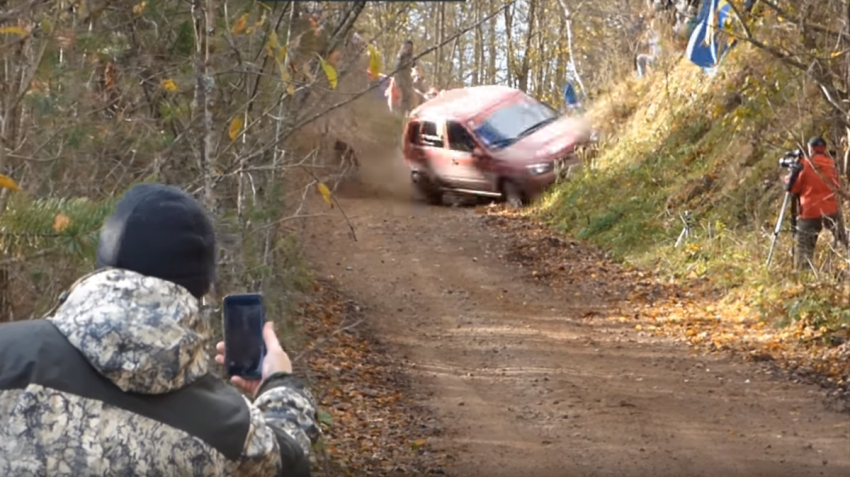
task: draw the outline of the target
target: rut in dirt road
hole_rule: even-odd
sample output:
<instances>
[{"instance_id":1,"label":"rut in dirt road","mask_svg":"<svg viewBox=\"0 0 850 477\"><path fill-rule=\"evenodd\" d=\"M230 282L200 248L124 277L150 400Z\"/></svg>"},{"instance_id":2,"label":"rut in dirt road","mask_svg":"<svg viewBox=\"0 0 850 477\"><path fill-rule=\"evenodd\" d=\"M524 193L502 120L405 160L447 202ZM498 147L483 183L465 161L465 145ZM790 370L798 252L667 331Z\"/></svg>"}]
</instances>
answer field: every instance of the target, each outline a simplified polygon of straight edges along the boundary
<instances>
[{"instance_id":1,"label":"rut in dirt road","mask_svg":"<svg viewBox=\"0 0 850 477\"><path fill-rule=\"evenodd\" d=\"M654 338L643 337L603 319L607 306L618 300L616 291L600 289L595 298L522 280L517 268L504 260L510 238L486 224L471 210L420 206L369 199L347 199L343 202L359 237L354 243L337 219L314 223L310 253L318 273L335 276L346 290L361 303L373 327L416 381L417 394L436 414L445 432L429 446L450 455L448 470L454 477L579 475L584 476L850 476L850 427L847 415L831 412L823 404L819 389L772 379L755 367L715 356L694 356L687 348Z\"/></svg>"}]
</instances>

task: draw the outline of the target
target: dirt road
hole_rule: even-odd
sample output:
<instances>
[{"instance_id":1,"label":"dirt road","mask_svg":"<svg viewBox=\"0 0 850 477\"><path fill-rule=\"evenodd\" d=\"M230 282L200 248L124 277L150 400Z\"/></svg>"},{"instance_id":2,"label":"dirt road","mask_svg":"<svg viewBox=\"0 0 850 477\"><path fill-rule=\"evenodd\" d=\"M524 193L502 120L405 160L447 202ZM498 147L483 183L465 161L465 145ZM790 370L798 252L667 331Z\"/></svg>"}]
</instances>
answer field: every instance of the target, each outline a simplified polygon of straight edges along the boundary
<instances>
[{"instance_id":1,"label":"dirt road","mask_svg":"<svg viewBox=\"0 0 850 477\"><path fill-rule=\"evenodd\" d=\"M416 394L434 411L445 433L430 446L446 451L453 459L447 471L455 477L498 476L785 476L850 476L850 418L824 407L818 389L769 378L756 367L713 356L696 356L683 346L639 335L630 327L620 327L600 317L618 294L616 290L602 290L598 293L572 293L522 279L520 269L506 261L511 239L479 218L472 209L428 207L371 198L345 198L341 201L357 232L358 242L353 242L340 218L314 220L309 249L314 266L320 274L335 276L346 291L360 303L374 329L416 381Z\"/></svg>"}]
</instances>

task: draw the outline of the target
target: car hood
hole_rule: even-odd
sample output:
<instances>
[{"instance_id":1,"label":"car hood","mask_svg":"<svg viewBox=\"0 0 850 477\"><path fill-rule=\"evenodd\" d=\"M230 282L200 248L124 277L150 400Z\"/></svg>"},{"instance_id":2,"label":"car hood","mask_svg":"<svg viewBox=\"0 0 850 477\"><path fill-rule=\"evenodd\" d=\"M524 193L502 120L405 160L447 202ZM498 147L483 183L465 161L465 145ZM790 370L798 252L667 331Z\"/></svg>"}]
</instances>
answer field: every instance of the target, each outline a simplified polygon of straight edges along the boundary
<instances>
[{"instance_id":1,"label":"car hood","mask_svg":"<svg viewBox=\"0 0 850 477\"><path fill-rule=\"evenodd\" d=\"M553 159L571 151L576 145L588 140L590 135L590 128L583 119L570 117L561 117L561 118L525 137L519 141L493 154L498 158L504 160L516 161L529 164Z\"/></svg>"}]
</instances>

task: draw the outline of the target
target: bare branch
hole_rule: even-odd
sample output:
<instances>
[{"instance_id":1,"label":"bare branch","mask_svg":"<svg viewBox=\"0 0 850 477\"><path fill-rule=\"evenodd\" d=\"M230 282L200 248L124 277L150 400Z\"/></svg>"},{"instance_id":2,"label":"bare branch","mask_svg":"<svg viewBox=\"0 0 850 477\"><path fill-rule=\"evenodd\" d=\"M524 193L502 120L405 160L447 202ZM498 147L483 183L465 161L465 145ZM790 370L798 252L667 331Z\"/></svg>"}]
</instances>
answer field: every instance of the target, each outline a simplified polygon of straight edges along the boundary
<instances>
[{"instance_id":1,"label":"bare branch","mask_svg":"<svg viewBox=\"0 0 850 477\"><path fill-rule=\"evenodd\" d=\"M27 13L32 10L37 6L48 3L48 0L30 0L16 7L0 13L0 22L14 21L23 17Z\"/></svg>"}]
</instances>

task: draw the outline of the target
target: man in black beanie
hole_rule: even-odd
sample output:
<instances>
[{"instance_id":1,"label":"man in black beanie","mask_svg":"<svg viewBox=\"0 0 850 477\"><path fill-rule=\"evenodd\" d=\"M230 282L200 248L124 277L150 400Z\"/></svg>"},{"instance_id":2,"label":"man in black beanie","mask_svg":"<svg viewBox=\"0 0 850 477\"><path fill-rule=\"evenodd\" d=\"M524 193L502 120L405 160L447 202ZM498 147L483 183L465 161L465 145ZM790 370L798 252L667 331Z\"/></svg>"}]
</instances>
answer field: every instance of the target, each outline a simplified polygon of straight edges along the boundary
<instances>
[{"instance_id":1,"label":"man in black beanie","mask_svg":"<svg viewBox=\"0 0 850 477\"><path fill-rule=\"evenodd\" d=\"M212 373L207 348L210 326L199 312L199 301L215 282L215 242L213 225L194 198L176 188L155 184L141 184L129 190L104 225L97 253L97 271L78 280L49 318L0 325L0 476L162 475L209 476L310 476L310 447L318 436L315 401L310 392L291 375L292 367L269 322L263 331L267 352L263 365L263 379L257 382L233 381L254 397L253 403ZM216 361L223 361L224 346L219 342Z\"/></svg>"},{"instance_id":2,"label":"man in black beanie","mask_svg":"<svg viewBox=\"0 0 850 477\"><path fill-rule=\"evenodd\" d=\"M208 292L215 279L216 259L214 229L205 212L191 196L176 188L158 184L141 184L129 190L117 205L114 214L107 219L101 232L97 255L97 268L111 267L131 270L145 275L170 281L183 287L198 299Z\"/></svg>"}]
</instances>

